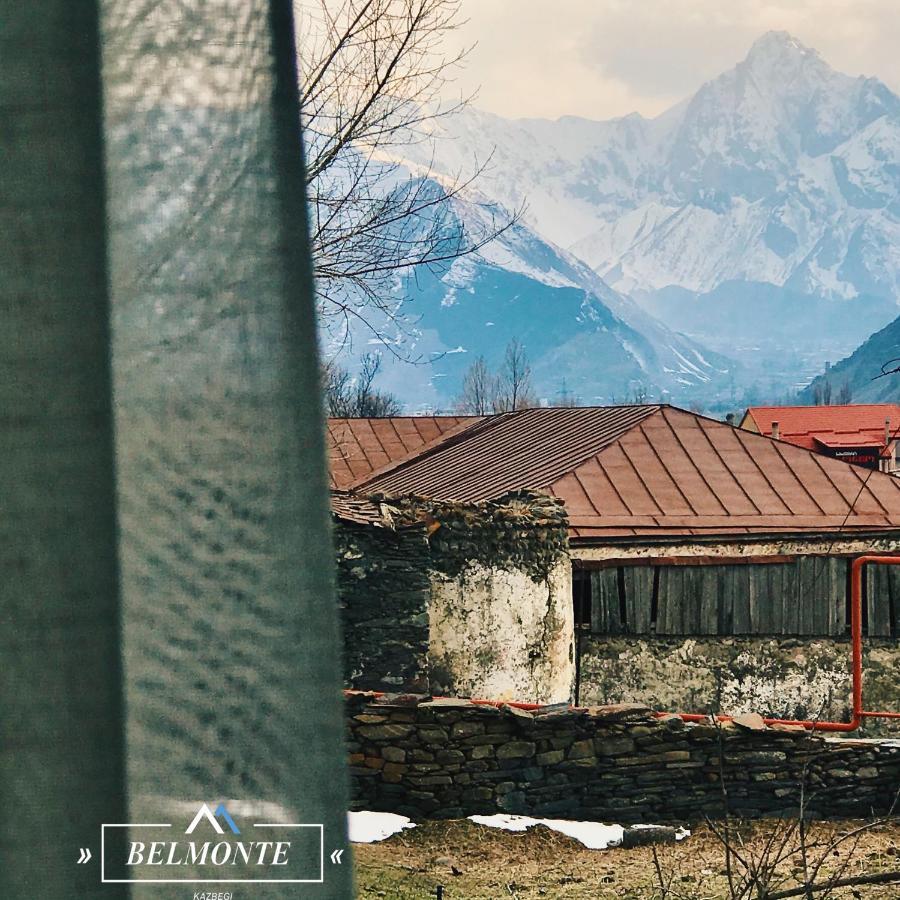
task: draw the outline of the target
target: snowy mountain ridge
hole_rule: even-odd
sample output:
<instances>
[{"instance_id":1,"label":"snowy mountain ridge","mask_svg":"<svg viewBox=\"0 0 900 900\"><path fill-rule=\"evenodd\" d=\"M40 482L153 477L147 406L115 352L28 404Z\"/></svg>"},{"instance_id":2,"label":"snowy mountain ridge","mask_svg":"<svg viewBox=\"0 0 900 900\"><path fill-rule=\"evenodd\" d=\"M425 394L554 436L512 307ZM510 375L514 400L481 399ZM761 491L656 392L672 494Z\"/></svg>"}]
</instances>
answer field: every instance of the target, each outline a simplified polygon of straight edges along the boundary
<instances>
[{"instance_id":1,"label":"snowy mountain ridge","mask_svg":"<svg viewBox=\"0 0 900 900\"><path fill-rule=\"evenodd\" d=\"M692 97L652 120L635 114L605 122L566 117L556 120L509 120L473 109L443 123L437 146L437 167L450 173L475 159L491 161L480 188L513 208L527 197L529 225L586 261L615 288L624 291L652 291L674 285L703 294L730 280L763 281L834 298L850 298L866 294L896 296L900 261L900 129L900 99L877 79L844 75L832 69L819 54L782 31L762 35L739 65L702 86Z\"/></svg>"},{"instance_id":2,"label":"snowy mountain ridge","mask_svg":"<svg viewBox=\"0 0 900 900\"><path fill-rule=\"evenodd\" d=\"M557 251L583 282L586 268L594 270L593 291L636 328L665 325L682 339L739 362L729 376L732 403L745 397L784 398L896 317L900 283L900 98L877 79L835 72L817 52L783 31L760 36L743 60L652 120L637 113L604 122L575 117L509 120L474 108L438 122L432 141L406 150L408 163L451 175L488 162L477 187L491 201L511 209L527 204L523 225ZM512 265L493 255L500 250L485 248L483 256L499 266Z\"/></svg>"}]
</instances>

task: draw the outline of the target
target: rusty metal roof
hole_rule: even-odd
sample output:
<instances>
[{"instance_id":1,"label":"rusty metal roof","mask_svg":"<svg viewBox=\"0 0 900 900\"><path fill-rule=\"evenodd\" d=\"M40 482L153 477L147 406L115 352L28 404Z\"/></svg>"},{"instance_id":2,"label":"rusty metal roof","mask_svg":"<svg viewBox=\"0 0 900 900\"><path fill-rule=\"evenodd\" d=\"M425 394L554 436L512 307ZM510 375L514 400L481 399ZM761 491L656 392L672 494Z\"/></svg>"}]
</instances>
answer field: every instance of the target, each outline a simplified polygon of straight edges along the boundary
<instances>
[{"instance_id":1,"label":"rusty metal roof","mask_svg":"<svg viewBox=\"0 0 900 900\"><path fill-rule=\"evenodd\" d=\"M331 488L344 489L388 464L402 460L440 441L448 434L479 420L476 416L425 416L419 417L359 418L329 418L326 437L329 460Z\"/></svg>"},{"instance_id":2,"label":"rusty metal roof","mask_svg":"<svg viewBox=\"0 0 900 900\"><path fill-rule=\"evenodd\" d=\"M417 493L443 499L484 500L520 488L544 490L565 502L573 538L779 533L900 529L900 480L886 473L864 469L670 406L619 407L527 410L492 417L464 428L439 445L374 476L363 485L366 492Z\"/></svg>"},{"instance_id":3,"label":"rusty metal roof","mask_svg":"<svg viewBox=\"0 0 900 900\"><path fill-rule=\"evenodd\" d=\"M367 492L416 493L441 499L463 501L486 500L521 489L545 489L557 479L614 441L632 427L658 410L659 406L623 406L582 408L538 408L496 415L472 424L436 446L367 480L361 485Z\"/></svg>"}]
</instances>

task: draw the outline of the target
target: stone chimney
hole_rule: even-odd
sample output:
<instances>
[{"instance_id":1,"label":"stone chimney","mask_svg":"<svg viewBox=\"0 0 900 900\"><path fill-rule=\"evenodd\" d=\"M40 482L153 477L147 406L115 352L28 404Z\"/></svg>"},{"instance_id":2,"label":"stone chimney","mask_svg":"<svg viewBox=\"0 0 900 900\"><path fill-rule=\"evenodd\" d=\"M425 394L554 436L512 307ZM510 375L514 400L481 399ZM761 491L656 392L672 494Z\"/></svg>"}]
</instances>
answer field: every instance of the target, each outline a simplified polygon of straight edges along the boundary
<instances>
[{"instance_id":1,"label":"stone chimney","mask_svg":"<svg viewBox=\"0 0 900 900\"><path fill-rule=\"evenodd\" d=\"M771 437L776 440L780 440L780 427L778 421L773 421L771 424Z\"/></svg>"}]
</instances>

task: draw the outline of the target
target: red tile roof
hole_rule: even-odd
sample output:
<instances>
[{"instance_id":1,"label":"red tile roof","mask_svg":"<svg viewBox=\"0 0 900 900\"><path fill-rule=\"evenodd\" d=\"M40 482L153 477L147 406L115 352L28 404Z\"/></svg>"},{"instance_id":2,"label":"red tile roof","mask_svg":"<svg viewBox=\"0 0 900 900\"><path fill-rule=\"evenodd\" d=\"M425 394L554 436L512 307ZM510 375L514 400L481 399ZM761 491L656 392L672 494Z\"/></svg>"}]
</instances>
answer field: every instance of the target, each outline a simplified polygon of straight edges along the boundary
<instances>
[{"instance_id":1,"label":"red tile roof","mask_svg":"<svg viewBox=\"0 0 900 900\"><path fill-rule=\"evenodd\" d=\"M857 467L672 407L660 406L528 410L495 416L462 429L443 442L362 482L365 492L420 493L442 499L485 500L518 489L544 490L565 501L573 538L828 531L841 527L852 504L845 530L900 529L900 478Z\"/></svg>"},{"instance_id":2,"label":"red tile roof","mask_svg":"<svg viewBox=\"0 0 900 900\"><path fill-rule=\"evenodd\" d=\"M341 489L349 487L357 481L390 463L406 459L413 454L433 445L460 428L481 420L475 416L431 416L427 417L353 418L329 418L327 425L327 444L331 487Z\"/></svg>"},{"instance_id":3,"label":"red tile roof","mask_svg":"<svg viewBox=\"0 0 900 900\"><path fill-rule=\"evenodd\" d=\"M835 406L765 407L749 407L741 427L767 435L772 435L772 422L778 422L780 440L815 450L820 449L820 444L829 447L868 447L885 445L885 421L889 419L892 436L900 430L900 404L852 404Z\"/></svg>"}]
</instances>

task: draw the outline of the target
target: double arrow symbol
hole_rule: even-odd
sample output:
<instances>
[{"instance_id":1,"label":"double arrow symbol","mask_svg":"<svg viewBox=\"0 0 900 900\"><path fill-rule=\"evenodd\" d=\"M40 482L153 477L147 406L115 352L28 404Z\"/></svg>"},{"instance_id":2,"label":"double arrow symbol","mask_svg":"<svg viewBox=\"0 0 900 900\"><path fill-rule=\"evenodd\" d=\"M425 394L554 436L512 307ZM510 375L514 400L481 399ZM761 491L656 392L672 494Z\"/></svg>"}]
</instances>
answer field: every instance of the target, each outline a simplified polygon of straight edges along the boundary
<instances>
[{"instance_id":1,"label":"double arrow symbol","mask_svg":"<svg viewBox=\"0 0 900 900\"><path fill-rule=\"evenodd\" d=\"M91 852L89 848L79 848L80 854L77 864L85 864L90 861L91 857Z\"/></svg>"},{"instance_id":2,"label":"double arrow symbol","mask_svg":"<svg viewBox=\"0 0 900 900\"><path fill-rule=\"evenodd\" d=\"M330 856L331 862L334 864L341 864L341 857L345 849L335 849Z\"/></svg>"}]
</instances>

